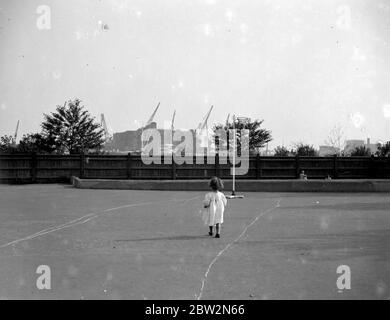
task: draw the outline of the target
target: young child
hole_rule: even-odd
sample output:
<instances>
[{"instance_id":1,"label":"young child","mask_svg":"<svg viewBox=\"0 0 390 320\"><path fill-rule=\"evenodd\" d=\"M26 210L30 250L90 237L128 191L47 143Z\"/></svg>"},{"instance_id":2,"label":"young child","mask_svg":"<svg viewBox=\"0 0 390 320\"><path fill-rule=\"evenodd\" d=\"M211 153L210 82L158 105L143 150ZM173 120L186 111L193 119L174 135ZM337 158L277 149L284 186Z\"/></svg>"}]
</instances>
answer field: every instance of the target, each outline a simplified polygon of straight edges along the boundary
<instances>
[{"instance_id":1,"label":"young child","mask_svg":"<svg viewBox=\"0 0 390 320\"><path fill-rule=\"evenodd\" d=\"M223 223L223 219L225 207L227 203L227 200L224 194L219 191L223 189L223 183L221 179L217 177L213 177L209 182L209 186L212 191L206 194L203 203L205 209L203 212L202 220L203 220L205 224L209 226L209 235L213 237L213 227L216 226L216 233L215 238L220 238L221 224Z\"/></svg>"}]
</instances>

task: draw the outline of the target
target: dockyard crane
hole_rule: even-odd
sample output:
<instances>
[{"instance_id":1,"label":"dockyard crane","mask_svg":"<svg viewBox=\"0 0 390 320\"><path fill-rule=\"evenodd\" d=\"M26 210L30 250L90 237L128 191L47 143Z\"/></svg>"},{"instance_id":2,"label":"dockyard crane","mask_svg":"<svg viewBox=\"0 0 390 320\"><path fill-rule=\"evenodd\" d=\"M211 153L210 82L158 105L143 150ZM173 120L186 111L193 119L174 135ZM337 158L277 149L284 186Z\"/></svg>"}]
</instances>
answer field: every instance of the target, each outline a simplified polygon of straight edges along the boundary
<instances>
[{"instance_id":1,"label":"dockyard crane","mask_svg":"<svg viewBox=\"0 0 390 320\"><path fill-rule=\"evenodd\" d=\"M147 122L145 126L147 126L151 124L152 123L156 113L160 105L160 101L157 106L151 116Z\"/></svg>"},{"instance_id":2,"label":"dockyard crane","mask_svg":"<svg viewBox=\"0 0 390 320\"><path fill-rule=\"evenodd\" d=\"M211 113L212 109L213 109L213 105L212 105L208 112L203 119L203 121L198 125L197 129L203 130L203 129L207 128L207 122Z\"/></svg>"},{"instance_id":3,"label":"dockyard crane","mask_svg":"<svg viewBox=\"0 0 390 320\"><path fill-rule=\"evenodd\" d=\"M111 140L112 136L109 131L107 126L104 114L102 112L101 117L101 126L103 127L104 133L104 137L105 141Z\"/></svg>"},{"instance_id":4,"label":"dockyard crane","mask_svg":"<svg viewBox=\"0 0 390 320\"><path fill-rule=\"evenodd\" d=\"M13 139L13 143L15 146L16 142L19 128L19 124L20 122L18 119L17 123L16 128Z\"/></svg>"},{"instance_id":5,"label":"dockyard crane","mask_svg":"<svg viewBox=\"0 0 390 320\"><path fill-rule=\"evenodd\" d=\"M141 132L142 130L141 136L143 137L141 143L142 147L140 148L143 149L144 148L144 144L148 141L149 141L150 136L149 131L146 131L147 133L144 137L143 132L143 131L146 127L152 123L156 113L160 105L160 102L159 102L156 107L154 111L144 126L141 127Z\"/></svg>"},{"instance_id":6,"label":"dockyard crane","mask_svg":"<svg viewBox=\"0 0 390 320\"><path fill-rule=\"evenodd\" d=\"M171 126L171 130L174 131L174 123L176 112L176 111L175 109L172 117Z\"/></svg>"}]
</instances>

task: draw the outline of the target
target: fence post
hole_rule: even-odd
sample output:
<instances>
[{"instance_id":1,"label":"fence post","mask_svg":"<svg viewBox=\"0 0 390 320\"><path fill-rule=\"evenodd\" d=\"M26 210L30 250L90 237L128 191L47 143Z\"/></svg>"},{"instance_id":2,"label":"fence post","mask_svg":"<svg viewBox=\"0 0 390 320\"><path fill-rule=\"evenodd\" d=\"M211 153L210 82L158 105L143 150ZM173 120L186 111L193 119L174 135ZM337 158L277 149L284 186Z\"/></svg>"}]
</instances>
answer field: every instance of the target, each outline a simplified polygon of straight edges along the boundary
<instances>
[{"instance_id":1,"label":"fence post","mask_svg":"<svg viewBox=\"0 0 390 320\"><path fill-rule=\"evenodd\" d=\"M31 155L31 181L32 183L36 183L37 179L37 153L35 152L34 151Z\"/></svg>"},{"instance_id":2,"label":"fence post","mask_svg":"<svg viewBox=\"0 0 390 320\"><path fill-rule=\"evenodd\" d=\"M172 179L175 180L176 180L176 162L175 164L173 153L172 154L172 162L171 166L172 170Z\"/></svg>"},{"instance_id":3,"label":"fence post","mask_svg":"<svg viewBox=\"0 0 390 320\"><path fill-rule=\"evenodd\" d=\"M259 153L257 153L256 158L256 179L259 179L261 177L260 166L260 157Z\"/></svg>"},{"instance_id":4,"label":"fence post","mask_svg":"<svg viewBox=\"0 0 390 320\"><path fill-rule=\"evenodd\" d=\"M375 166L374 162L375 158L374 160L374 155L372 154L370 158L369 166L368 177L369 178L376 178Z\"/></svg>"},{"instance_id":5,"label":"fence post","mask_svg":"<svg viewBox=\"0 0 390 320\"><path fill-rule=\"evenodd\" d=\"M333 175L336 180L338 177L338 157L336 153L333 158Z\"/></svg>"},{"instance_id":6,"label":"fence post","mask_svg":"<svg viewBox=\"0 0 390 320\"><path fill-rule=\"evenodd\" d=\"M84 178L85 172L85 157L84 152L81 152L80 155L80 178Z\"/></svg>"},{"instance_id":7,"label":"fence post","mask_svg":"<svg viewBox=\"0 0 390 320\"><path fill-rule=\"evenodd\" d=\"M296 174L296 178L298 179L300 175L300 166L299 155L297 154L295 158L295 164Z\"/></svg>"},{"instance_id":8,"label":"fence post","mask_svg":"<svg viewBox=\"0 0 390 320\"><path fill-rule=\"evenodd\" d=\"M219 153L217 152L215 156L215 176L219 177L220 175L220 166Z\"/></svg>"},{"instance_id":9,"label":"fence post","mask_svg":"<svg viewBox=\"0 0 390 320\"><path fill-rule=\"evenodd\" d=\"M129 179L131 178L131 156L130 151L127 155L126 168L126 178Z\"/></svg>"}]
</instances>

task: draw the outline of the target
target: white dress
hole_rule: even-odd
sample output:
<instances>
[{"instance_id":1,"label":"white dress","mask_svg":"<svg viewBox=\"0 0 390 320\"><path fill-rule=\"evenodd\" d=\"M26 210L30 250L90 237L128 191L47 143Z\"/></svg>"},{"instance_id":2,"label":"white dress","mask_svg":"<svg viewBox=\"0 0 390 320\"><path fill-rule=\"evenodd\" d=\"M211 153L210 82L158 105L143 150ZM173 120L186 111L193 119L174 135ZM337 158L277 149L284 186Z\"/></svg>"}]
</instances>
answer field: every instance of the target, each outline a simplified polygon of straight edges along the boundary
<instances>
[{"instance_id":1,"label":"white dress","mask_svg":"<svg viewBox=\"0 0 390 320\"><path fill-rule=\"evenodd\" d=\"M226 198L224 194L218 191L219 192L211 192L207 193L205 197L204 204L209 204L209 207L203 209L202 219L205 224L209 226L213 226L218 223L222 224L223 220L224 212L227 202Z\"/></svg>"}]
</instances>

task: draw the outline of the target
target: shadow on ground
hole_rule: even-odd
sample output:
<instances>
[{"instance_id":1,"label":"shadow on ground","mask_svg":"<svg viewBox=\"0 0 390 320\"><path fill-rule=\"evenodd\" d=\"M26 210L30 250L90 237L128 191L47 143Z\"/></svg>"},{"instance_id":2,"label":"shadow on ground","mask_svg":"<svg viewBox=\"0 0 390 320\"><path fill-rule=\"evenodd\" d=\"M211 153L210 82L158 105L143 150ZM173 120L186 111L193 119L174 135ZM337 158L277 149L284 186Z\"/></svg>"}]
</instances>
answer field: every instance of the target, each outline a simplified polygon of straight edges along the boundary
<instances>
[{"instance_id":1,"label":"shadow on ground","mask_svg":"<svg viewBox=\"0 0 390 320\"><path fill-rule=\"evenodd\" d=\"M118 239L113 241L118 242L131 242L150 241L171 240L188 240L201 239L212 238L208 235L204 235L202 236L196 235L198 236L188 236L182 235L184 236L180 236L162 237L149 238L129 239Z\"/></svg>"}]
</instances>

